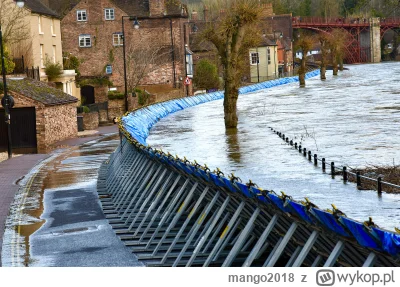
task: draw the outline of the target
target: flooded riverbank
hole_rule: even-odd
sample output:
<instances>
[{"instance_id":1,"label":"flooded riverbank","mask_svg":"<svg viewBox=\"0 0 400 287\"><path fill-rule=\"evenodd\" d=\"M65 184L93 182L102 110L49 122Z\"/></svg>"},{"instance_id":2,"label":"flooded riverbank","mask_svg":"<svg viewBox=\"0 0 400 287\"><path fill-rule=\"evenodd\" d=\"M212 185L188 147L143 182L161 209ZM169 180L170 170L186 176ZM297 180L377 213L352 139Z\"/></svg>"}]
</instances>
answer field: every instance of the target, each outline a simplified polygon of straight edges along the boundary
<instances>
[{"instance_id":1,"label":"flooded riverbank","mask_svg":"<svg viewBox=\"0 0 400 287\"><path fill-rule=\"evenodd\" d=\"M298 138L302 145L337 164L360 168L371 164L386 165L400 161L400 140L398 133L400 118L400 63L351 66L338 77L329 76L327 81L321 82L318 77L308 80L306 88L300 90L295 83L240 96L238 104L239 125L237 131L226 131L224 126L222 100L208 103L176 113L162 120L153 128L147 141L151 145L200 163L205 163L212 169L218 167L226 173L233 172L246 182L250 179L263 188L286 192L296 199L300 199L306 196L322 208L329 208L332 202L350 217L360 220L366 220L368 216L373 216L375 222L382 227L391 228L400 226L400 196L385 194L378 196L375 191L358 191L353 183L343 184L340 178L332 179L310 164L305 158L298 156L298 152L283 143L268 127L271 126L293 138Z\"/></svg>"}]
</instances>

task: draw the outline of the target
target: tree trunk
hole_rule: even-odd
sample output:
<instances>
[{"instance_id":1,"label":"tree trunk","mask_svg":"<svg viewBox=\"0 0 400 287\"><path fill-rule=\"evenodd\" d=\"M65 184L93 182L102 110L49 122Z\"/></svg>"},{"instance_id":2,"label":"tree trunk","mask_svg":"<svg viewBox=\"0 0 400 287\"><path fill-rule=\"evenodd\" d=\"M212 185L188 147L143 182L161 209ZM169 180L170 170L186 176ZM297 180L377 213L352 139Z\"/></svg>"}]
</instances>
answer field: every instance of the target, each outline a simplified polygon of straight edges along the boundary
<instances>
[{"instance_id":1,"label":"tree trunk","mask_svg":"<svg viewBox=\"0 0 400 287\"><path fill-rule=\"evenodd\" d=\"M323 65L321 64L320 72L320 76L321 80L326 80L326 65Z\"/></svg>"},{"instance_id":2,"label":"tree trunk","mask_svg":"<svg viewBox=\"0 0 400 287\"><path fill-rule=\"evenodd\" d=\"M238 90L232 80L226 79L225 84L224 108L224 114L225 126L227 129L230 128L236 128L238 123L237 110Z\"/></svg>"},{"instance_id":3,"label":"tree trunk","mask_svg":"<svg viewBox=\"0 0 400 287\"><path fill-rule=\"evenodd\" d=\"M339 58L339 70L341 71L345 70L344 69L343 57L341 55Z\"/></svg>"},{"instance_id":4,"label":"tree trunk","mask_svg":"<svg viewBox=\"0 0 400 287\"><path fill-rule=\"evenodd\" d=\"M338 74L338 65L337 56L335 52L332 57L333 73L334 76L337 76Z\"/></svg>"},{"instance_id":5,"label":"tree trunk","mask_svg":"<svg viewBox=\"0 0 400 287\"><path fill-rule=\"evenodd\" d=\"M305 83L306 65L306 59L305 54L303 51L303 56L301 60L301 65L298 72L299 74L299 79L300 87L305 87L306 83Z\"/></svg>"}]
</instances>

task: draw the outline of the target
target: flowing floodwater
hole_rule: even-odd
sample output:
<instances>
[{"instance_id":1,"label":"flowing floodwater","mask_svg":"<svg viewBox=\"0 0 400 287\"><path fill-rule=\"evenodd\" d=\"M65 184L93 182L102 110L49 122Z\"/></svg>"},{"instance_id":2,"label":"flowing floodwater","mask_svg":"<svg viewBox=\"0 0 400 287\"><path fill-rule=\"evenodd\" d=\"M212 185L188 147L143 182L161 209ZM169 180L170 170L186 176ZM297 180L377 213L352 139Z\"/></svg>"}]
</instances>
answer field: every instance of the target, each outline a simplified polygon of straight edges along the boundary
<instances>
[{"instance_id":1,"label":"flowing floodwater","mask_svg":"<svg viewBox=\"0 0 400 287\"><path fill-rule=\"evenodd\" d=\"M383 194L379 197L375 191L358 191L353 183L344 184L339 177L331 179L329 175L322 173L320 167L315 167L295 150L286 144L268 128L270 126L301 142L303 146L322 157L327 158L327 162L334 161L337 165L347 165L354 168L372 165L400 165L400 139L399 135L400 115L400 63L385 63L383 64L357 65L348 66L349 70L341 72L337 78L327 74L327 81L322 81L317 77L307 81L307 87L302 89L295 83L240 96L238 103L239 122L237 131L226 131L224 126L222 100L215 101L181 111L161 120L152 130L147 141L150 145L207 165L212 170L218 167L226 174L233 172L245 182L250 179L264 189L271 189L277 192L283 191L298 200L307 197L321 208L330 208L333 203L350 217L362 221L371 216L377 225L390 229L400 226L400 194Z\"/></svg>"}]
</instances>

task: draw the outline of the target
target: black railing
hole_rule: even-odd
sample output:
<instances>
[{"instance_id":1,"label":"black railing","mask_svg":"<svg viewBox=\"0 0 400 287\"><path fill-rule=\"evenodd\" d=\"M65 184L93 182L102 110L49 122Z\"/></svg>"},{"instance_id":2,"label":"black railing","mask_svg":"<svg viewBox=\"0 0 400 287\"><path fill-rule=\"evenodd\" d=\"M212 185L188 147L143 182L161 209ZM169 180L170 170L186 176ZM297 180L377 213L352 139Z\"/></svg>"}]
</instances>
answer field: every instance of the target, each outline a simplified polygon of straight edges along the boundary
<instances>
[{"instance_id":1,"label":"black railing","mask_svg":"<svg viewBox=\"0 0 400 287\"><path fill-rule=\"evenodd\" d=\"M108 110L108 102L103 102L105 103L97 103L86 105L90 112L99 112L103 110ZM79 114L84 112L84 106L79 106L81 107L77 107L77 113Z\"/></svg>"},{"instance_id":2,"label":"black railing","mask_svg":"<svg viewBox=\"0 0 400 287\"><path fill-rule=\"evenodd\" d=\"M343 181L347 183L349 175L354 176L358 188L360 188L362 184L361 181L363 179L370 182L374 183L378 194L382 194L382 184L392 188L400 190L400 186L389 182L383 181L381 177L376 178L376 179L362 175L359 171L350 172L351 168L344 166L336 167L335 162L330 162L330 173L333 179L337 175L343 175ZM289 145L294 147L301 154L305 157L316 166L318 165L318 162L321 162L322 170L324 173L326 170L326 164L328 161L324 158L319 158L317 154L312 154L312 152L301 146L302 145L295 142L284 134L270 127L270 129Z\"/></svg>"},{"instance_id":3,"label":"black railing","mask_svg":"<svg viewBox=\"0 0 400 287\"><path fill-rule=\"evenodd\" d=\"M38 67L32 67L31 69L27 68L26 68L25 72L27 77L33 79L40 81L40 68Z\"/></svg>"}]
</instances>

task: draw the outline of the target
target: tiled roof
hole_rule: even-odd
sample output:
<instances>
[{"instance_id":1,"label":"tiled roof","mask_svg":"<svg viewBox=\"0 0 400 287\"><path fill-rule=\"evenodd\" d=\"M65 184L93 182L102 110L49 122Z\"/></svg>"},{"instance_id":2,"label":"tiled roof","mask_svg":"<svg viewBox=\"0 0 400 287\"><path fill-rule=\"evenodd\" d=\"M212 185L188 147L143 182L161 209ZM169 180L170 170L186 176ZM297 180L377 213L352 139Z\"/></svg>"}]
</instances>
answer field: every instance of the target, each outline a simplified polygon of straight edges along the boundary
<instances>
[{"instance_id":1,"label":"tiled roof","mask_svg":"<svg viewBox=\"0 0 400 287\"><path fill-rule=\"evenodd\" d=\"M62 17L63 17L78 4L81 0L46 0L50 8L55 11Z\"/></svg>"},{"instance_id":2,"label":"tiled roof","mask_svg":"<svg viewBox=\"0 0 400 287\"><path fill-rule=\"evenodd\" d=\"M111 0L111 2L113 2L122 10L128 15L141 17L145 17L149 16L149 10L150 12L149 4L149 0Z\"/></svg>"},{"instance_id":3,"label":"tiled roof","mask_svg":"<svg viewBox=\"0 0 400 287\"><path fill-rule=\"evenodd\" d=\"M8 88L11 92L15 92L21 95L39 102L47 106L58 105L73 103L77 102L78 99L70 95L65 93L61 90L51 87L47 83L38 81L32 79L24 78L26 79L17 80L7 79Z\"/></svg>"},{"instance_id":4,"label":"tiled roof","mask_svg":"<svg viewBox=\"0 0 400 287\"><path fill-rule=\"evenodd\" d=\"M26 0L25 2L25 6L34 13L51 16L58 18L59 18L59 14L54 11L47 6L40 0Z\"/></svg>"}]
</instances>

